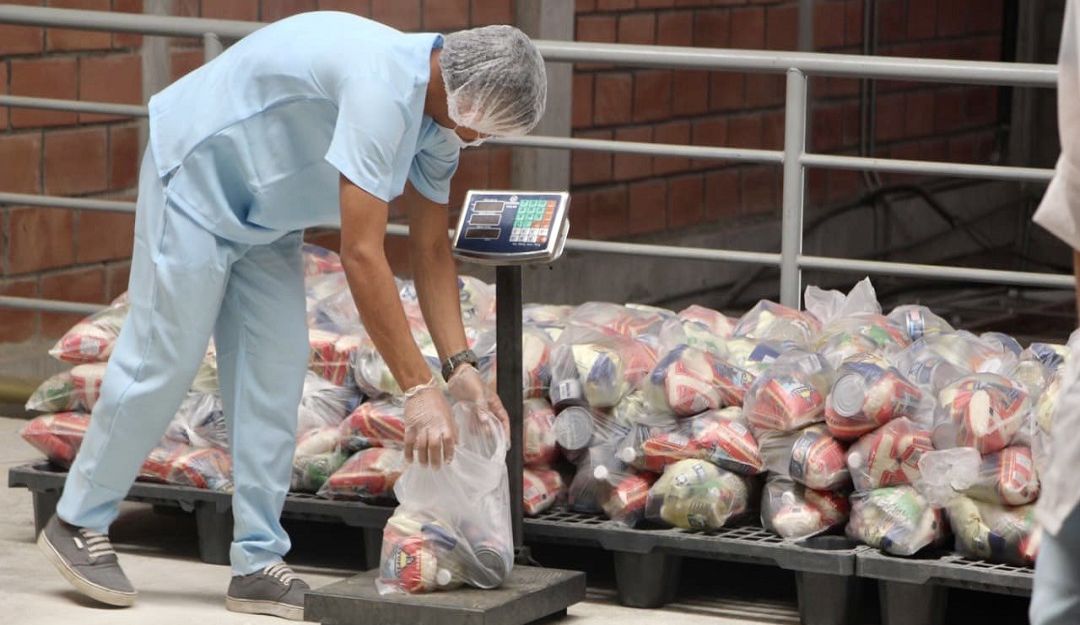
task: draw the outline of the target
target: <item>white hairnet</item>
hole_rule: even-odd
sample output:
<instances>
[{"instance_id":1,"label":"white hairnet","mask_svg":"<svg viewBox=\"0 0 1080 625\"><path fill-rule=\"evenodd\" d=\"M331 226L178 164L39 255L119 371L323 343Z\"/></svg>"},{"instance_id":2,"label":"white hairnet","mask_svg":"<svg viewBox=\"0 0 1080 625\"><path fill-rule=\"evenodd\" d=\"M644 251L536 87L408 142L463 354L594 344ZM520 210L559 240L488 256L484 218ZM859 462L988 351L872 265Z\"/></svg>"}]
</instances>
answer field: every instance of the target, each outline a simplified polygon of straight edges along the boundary
<instances>
[{"instance_id":1,"label":"white hairnet","mask_svg":"<svg viewBox=\"0 0 1080 625\"><path fill-rule=\"evenodd\" d=\"M448 97L449 116L457 124L488 135L503 136L525 134L537 124L544 112L547 92L545 67L539 52L529 38L519 29L506 25L493 25L452 33L446 36L439 62Z\"/></svg>"}]
</instances>

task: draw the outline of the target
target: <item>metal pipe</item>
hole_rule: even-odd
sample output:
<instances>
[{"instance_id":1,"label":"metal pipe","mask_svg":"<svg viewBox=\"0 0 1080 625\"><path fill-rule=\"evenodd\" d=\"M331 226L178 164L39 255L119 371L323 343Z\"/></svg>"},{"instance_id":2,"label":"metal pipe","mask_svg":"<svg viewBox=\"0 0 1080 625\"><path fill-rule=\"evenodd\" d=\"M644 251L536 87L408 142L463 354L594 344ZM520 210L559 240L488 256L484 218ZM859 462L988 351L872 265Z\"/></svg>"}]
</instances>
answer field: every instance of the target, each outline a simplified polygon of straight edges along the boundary
<instances>
[{"instance_id":1,"label":"metal pipe","mask_svg":"<svg viewBox=\"0 0 1080 625\"><path fill-rule=\"evenodd\" d=\"M808 52L813 50L814 41L813 43L814 5L813 0L799 0L798 9L798 30L797 47L799 51Z\"/></svg>"},{"instance_id":2,"label":"metal pipe","mask_svg":"<svg viewBox=\"0 0 1080 625\"><path fill-rule=\"evenodd\" d=\"M792 68L801 70L804 74L976 84L1052 87L1056 85L1057 71L1054 65L889 57L867 57L856 55L698 48L537 40L536 44L546 60L554 62L597 62L650 67L747 71L782 73ZM209 31L227 39L238 39L261 27L263 23L235 21L3 5L0 9L0 23L139 33L151 35L202 37Z\"/></svg>"},{"instance_id":3,"label":"metal pipe","mask_svg":"<svg viewBox=\"0 0 1080 625\"><path fill-rule=\"evenodd\" d=\"M488 143L500 145L554 149L572 149L590 151L605 151L656 156L668 156L779 164L783 161L783 152L774 150L749 149L622 141L560 137L530 136L491 138Z\"/></svg>"},{"instance_id":4,"label":"metal pipe","mask_svg":"<svg viewBox=\"0 0 1080 625\"><path fill-rule=\"evenodd\" d=\"M0 308L8 308L24 310L36 310L50 312L83 314L87 315L95 313L107 307L103 305L34 298L11 296L0 296Z\"/></svg>"},{"instance_id":5,"label":"metal pipe","mask_svg":"<svg viewBox=\"0 0 1080 625\"><path fill-rule=\"evenodd\" d=\"M927 174L976 178L1009 180L1033 182L1048 182L1054 174L1054 169L983 165L929 161L922 161L821 154L804 154L801 159L803 165L836 169L878 171L902 173Z\"/></svg>"},{"instance_id":6,"label":"metal pipe","mask_svg":"<svg viewBox=\"0 0 1080 625\"><path fill-rule=\"evenodd\" d=\"M995 283L1019 286L1064 289L1073 289L1075 285L1073 276L1069 275L983 269L907 263L863 260L814 256L801 256L799 262L803 268L851 273L855 273L954 280L961 281Z\"/></svg>"},{"instance_id":7,"label":"metal pipe","mask_svg":"<svg viewBox=\"0 0 1080 625\"><path fill-rule=\"evenodd\" d=\"M204 63L211 61L223 52L224 47L219 35L213 32L207 32L203 34L203 45Z\"/></svg>"},{"instance_id":8,"label":"metal pipe","mask_svg":"<svg viewBox=\"0 0 1080 625\"><path fill-rule=\"evenodd\" d=\"M88 113L95 113L136 117L148 117L147 106L135 105L94 102L87 102L71 100L7 95L0 95L0 105L27 108L69 111Z\"/></svg>"},{"instance_id":9,"label":"metal pipe","mask_svg":"<svg viewBox=\"0 0 1080 625\"><path fill-rule=\"evenodd\" d=\"M38 206L56 208L134 213L136 204L132 202L89 198L81 198L0 192L0 204L31 206Z\"/></svg>"},{"instance_id":10,"label":"metal pipe","mask_svg":"<svg viewBox=\"0 0 1080 625\"><path fill-rule=\"evenodd\" d=\"M783 305L793 308L799 308L801 289L801 274L798 259L802 249L803 231L804 182L805 169L801 159L806 150L806 76L798 69L790 69L787 74L785 113L785 122L781 237L780 298Z\"/></svg>"}]
</instances>

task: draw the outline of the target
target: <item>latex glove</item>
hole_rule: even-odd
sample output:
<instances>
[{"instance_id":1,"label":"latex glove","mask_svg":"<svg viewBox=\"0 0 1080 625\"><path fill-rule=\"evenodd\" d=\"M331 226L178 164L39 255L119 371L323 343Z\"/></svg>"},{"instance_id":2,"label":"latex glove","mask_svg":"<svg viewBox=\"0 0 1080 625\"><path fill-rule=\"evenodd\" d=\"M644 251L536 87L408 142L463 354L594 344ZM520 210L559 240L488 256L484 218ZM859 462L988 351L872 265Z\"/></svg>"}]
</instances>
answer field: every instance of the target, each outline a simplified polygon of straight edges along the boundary
<instances>
[{"instance_id":1,"label":"latex glove","mask_svg":"<svg viewBox=\"0 0 1080 625\"><path fill-rule=\"evenodd\" d=\"M486 409L497 418L502 425L508 441L510 437L509 420L508 414L497 394L488 387L475 367L469 364L465 364L458 367L448 381L448 386L451 397L458 401L474 402L481 407Z\"/></svg>"},{"instance_id":2,"label":"latex glove","mask_svg":"<svg viewBox=\"0 0 1080 625\"><path fill-rule=\"evenodd\" d=\"M452 459L457 437L456 427L449 404L441 388L434 377L428 383L414 387L405 393L404 418L405 427L404 454L406 462L411 462L415 452L420 465L430 465L438 469L444 462L449 463Z\"/></svg>"}]
</instances>

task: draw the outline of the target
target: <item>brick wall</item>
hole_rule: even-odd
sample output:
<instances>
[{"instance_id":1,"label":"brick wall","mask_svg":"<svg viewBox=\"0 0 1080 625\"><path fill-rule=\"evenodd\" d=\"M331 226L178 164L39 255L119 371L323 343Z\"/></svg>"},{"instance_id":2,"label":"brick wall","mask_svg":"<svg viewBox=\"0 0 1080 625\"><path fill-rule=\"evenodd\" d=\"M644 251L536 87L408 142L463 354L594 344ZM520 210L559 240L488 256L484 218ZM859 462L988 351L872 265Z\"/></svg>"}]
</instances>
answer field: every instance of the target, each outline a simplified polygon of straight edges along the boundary
<instances>
[{"instance_id":1,"label":"brick wall","mask_svg":"<svg viewBox=\"0 0 1080 625\"><path fill-rule=\"evenodd\" d=\"M574 73L573 134L579 137L749 148L782 149L784 76L776 75L618 68L578 65ZM574 237L619 238L779 215L780 167L582 152L573 155L575 202ZM797 50L797 2L773 0L577 0L576 38L585 41L784 50ZM999 131L996 88L880 81L878 88L875 156L988 163L996 157L996 135ZM957 59L1000 60L1002 0L879 0L878 5L879 54ZM856 155L859 142L858 80L811 78L812 109L809 125L811 150ZM816 51L861 53L863 40L863 0L816 0L813 43ZM808 199L813 206L853 199L862 192L859 172L811 170L808 176ZM883 175L884 183L917 180L911 177Z\"/></svg>"},{"instance_id":2,"label":"brick wall","mask_svg":"<svg viewBox=\"0 0 1080 625\"><path fill-rule=\"evenodd\" d=\"M105 303L126 289L134 221L131 215L47 208L0 206L0 294L97 303ZM0 191L67 196L87 196L134 200L139 159L139 122L103 116L0 107ZM18 95L128 103L142 103L141 36L22 27L0 26L0 92ZM177 0L172 4L174 14L270 22L302 11L341 10L368 16L404 30L452 31L472 25L513 22L513 0ZM454 186L453 201L459 204L467 187L507 187L510 179L510 149L488 147L465 151ZM0 309L0 343L52 338L61 334L80 317ZM141 0L14 0L19 4L107 11L143 12ZM198 40L178 39L169 42L170 77L174 80L202 64L202 47ZM310 239L336 248L337 234L313 232ZM390 254L403 270L408 270L397 240L391 239Z\"/></svg>"}]
</instances>

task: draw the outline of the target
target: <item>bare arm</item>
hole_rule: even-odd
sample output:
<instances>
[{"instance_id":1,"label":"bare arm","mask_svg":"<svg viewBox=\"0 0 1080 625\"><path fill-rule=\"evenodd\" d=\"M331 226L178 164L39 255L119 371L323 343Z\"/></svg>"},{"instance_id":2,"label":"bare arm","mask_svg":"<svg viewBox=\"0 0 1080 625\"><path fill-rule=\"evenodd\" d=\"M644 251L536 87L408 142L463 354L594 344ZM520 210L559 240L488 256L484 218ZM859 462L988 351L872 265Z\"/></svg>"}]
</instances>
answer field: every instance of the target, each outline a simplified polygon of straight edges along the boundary
<instances>
[{"instance_id":1,"label":"bare arm","mask_svg":"<svg viewBox=\"0 0 1080 625\"><path fill-rule=\"evenodd\" d=\"M1075 293L1077 305L1078 316L1080 316L1080 251L1074 250L1073 258L1074 260L1074 272L1076 283L1075 287L1076 287Z\"/></svg>"}]
</instances>

